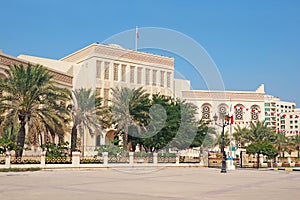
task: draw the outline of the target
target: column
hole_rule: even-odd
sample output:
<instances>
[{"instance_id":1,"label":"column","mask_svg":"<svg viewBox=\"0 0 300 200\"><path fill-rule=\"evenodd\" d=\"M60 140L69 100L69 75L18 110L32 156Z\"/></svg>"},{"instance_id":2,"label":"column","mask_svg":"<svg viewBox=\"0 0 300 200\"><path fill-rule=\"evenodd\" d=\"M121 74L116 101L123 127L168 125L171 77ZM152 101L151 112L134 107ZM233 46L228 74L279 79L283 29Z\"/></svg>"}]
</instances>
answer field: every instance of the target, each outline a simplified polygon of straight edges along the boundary
<instances>
[{"instance_id":1,"label":"column","mask_svg":"<svg viewBox=\"0 0 300 200\"><path fill-rule=\"evenodd\" d=\"M44 151L40 154L41 158L41 162L40 160L41 164L41 168L45 168L46 164L46 151Z\"/></svg>"},{"instance_id":2,"label":"column","mask_svg":"<svg viewBox=\"0 0 300 200\"><path fill-rule=\"evenodd\" d=\"M103 152L103 165L106 165L107 167L108 163L108 152Z\"/></svg>"},{"instance_id":3,"label":"column","mask_svg":"<svg viewBox=\"0 0 300 200\"><path fill-rule=\"evenodd\" d=\"M6 154L5 162L5 166L6 168L10 168L11 166L11 161L10 163L11 159L11 155L9 151L7 151Z\"/></svg>"},{"instance_id":4,"label":"column","mask_svg":"<svg viewBox=\"0 0 300 200\"><path fill-rule=\"evenodd\" d=\"M80 165L80 152L72 152L72 166L75 167L79 167Z\"/></svg>"},{"instance_id":5,"label":"column","mask_svg":"<svg viewBox=\"0 0 300 200\"><path fill-rule=\"evenodd\" d=\"M133 165L134 157L134 152L129 152L129 164L132 165Z\"/></svg>"},{"instance_id":6,"label":"column","mask_svg":"<svg viewBox=\"0 0 300 200\"><path fill-rule=\"evenodd\" d=\"M154 152L156 153L153 153L153 162L154 164L158 164L158 153Z\"/></svg>"}]
</instances>

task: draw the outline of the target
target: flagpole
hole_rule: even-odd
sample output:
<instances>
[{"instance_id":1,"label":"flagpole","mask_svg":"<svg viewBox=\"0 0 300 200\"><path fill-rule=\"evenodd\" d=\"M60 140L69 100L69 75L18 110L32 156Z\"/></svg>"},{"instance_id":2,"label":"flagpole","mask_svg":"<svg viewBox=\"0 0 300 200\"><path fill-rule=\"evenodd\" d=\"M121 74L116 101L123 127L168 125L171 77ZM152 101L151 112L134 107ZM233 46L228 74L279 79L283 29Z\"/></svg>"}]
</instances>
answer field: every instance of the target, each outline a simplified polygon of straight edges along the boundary
<instances>
[{"instance_id":1,"label":"flagpole","mask_svg":"<svg viewBox=\"0 0 300 200\"><path fill-rule=\"evenodd\" d=\"M230 123L230 133L229 137L230 141L229 148L229 162L228 169L230 170L234 170L235 168L235 166L233 164L233 154L232 150L233 146L232 145L232 127L233 123ZM234 115L233 117L232 103L230 98L230 114L232 119L231 122L232 122Z\"/></svg>"},{"instance_id":2,"label":"flagpole","mask_svg":"<svg viewBox=\"0 0 300 200\"><path fill-rule=\"evenodd\" d=\"M138 26L136 26L136 30L135 39L135 51L137 51L138 45Z\"/></svg>"}]
</instances>

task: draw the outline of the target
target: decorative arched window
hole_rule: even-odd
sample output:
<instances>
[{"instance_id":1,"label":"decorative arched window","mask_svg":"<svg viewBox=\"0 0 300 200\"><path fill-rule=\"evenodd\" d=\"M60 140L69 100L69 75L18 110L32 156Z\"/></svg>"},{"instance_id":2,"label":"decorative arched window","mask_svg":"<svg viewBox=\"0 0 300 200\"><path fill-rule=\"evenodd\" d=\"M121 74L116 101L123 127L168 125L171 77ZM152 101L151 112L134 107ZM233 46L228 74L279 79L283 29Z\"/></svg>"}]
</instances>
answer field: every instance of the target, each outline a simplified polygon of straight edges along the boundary
<instances>
[{"instance_id":1,"label":"decorative arched window","mask_svg":"<svg viewBox=\"0 0 300 200\"><path fill-rule=\"evenodd\" d=\"M233 108L235 108L235 120L243 120L243 105L237 105Z\"/></svg>"},{"instance_id":2,"label":"decorative arched window","mask_svg":"<svg viewBox=\"0 0 300 200\"><path fill-rule=\"evenodd\" d=\"M251 111L250 109L251 113L251 120L259 120L259 116L260 110L258 106L254 105L255 106L251 106Z\"/></svg>"},{"instance_id":3,"label":"decorative arched window","mask_svg":"<svg viewBox=\"0 0 300 200\"><path fill-rule=\"evenodd\" d=\"M210 106L208 105L203 105L202 108L202 119L210 119Z\"/></svg>"},{"instance_id":4,"label":"decorative arched window","mask_svg":"<svg viewBox=\"0 0 300 200\"><path fill-rule=\"evenodd\" d=\"M221 104L218 106L219 118L221 119L225 116L228 111L228 108L226 104Z\"/></svg>"}]
</instances>

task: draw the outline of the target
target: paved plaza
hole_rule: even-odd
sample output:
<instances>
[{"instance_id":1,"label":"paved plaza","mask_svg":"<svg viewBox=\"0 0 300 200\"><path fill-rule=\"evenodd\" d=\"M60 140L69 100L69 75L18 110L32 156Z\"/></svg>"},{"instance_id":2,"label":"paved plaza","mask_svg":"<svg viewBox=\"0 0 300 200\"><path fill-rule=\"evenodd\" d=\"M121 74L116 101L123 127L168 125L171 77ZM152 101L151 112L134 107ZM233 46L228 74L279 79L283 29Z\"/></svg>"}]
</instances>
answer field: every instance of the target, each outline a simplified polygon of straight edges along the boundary
<instances>
[{"instance_id":1,"label":"paved plaza","mask_svg":"<svg viewBox=\"0 0 300 200\"><path fill-rule=\"evenodd\" d=\"M0 200L11 200L15 199L30 200L67 199L77 200L88 199L145 199L149 200L158 199L201 199L205 200L214 199L241 199L245 200L250 199L295 199L300 197L300 172L270 171L246 170L240 170L230 171L226 174L221 174L218 169L196 168L163 168L159 169L149 168L126 168L121 169L74 170L36 171L38 172L18 172L0 173Z\"/></svg>"}]
</instances>

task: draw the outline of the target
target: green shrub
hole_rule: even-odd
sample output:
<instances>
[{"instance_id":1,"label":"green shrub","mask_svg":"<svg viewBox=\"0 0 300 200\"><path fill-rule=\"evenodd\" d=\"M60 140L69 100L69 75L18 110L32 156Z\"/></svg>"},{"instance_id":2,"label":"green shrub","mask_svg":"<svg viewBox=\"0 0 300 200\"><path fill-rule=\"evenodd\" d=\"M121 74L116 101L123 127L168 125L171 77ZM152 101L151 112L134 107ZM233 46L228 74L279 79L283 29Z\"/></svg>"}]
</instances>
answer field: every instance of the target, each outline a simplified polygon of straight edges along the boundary
<instances>
[{"instance_id":1,"label":"green shrub","mask_svg":"<svg viewBox=\"0 0 300 200\"><path fill-rule=\"evenodd\" d=\"M59 158L66 157L68 156L69 148L69 143L67 142L63 142L58 144L52 143L47 143L42 145L42 148L46 150L46 157L49 158Z\"/></svg>"},{"instance_id":2,"label":"green shrub","mask_svg":"<svg viewBox=\"0 0 300 200\"><path fill-rule=\"evenodd\" d=\"M176 153L172 153L166 152L168 153L158 153L158 157L176 157Z\"/></svg>"},{"instance_id":3,"label":"green shrub","mask_svg":"<svg viewBox=\"0 0 300 200\"><path fill-rule=\"evenodd\" d=\"M104 151L105 152L108 152L108 156L115 156L119 155L123 153L123 149L118 146L105 145L101 145L98 149L98 155L100 156L104 156L102 155Z\"/></svg>"}]
</instances>

